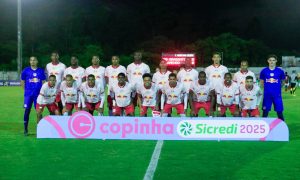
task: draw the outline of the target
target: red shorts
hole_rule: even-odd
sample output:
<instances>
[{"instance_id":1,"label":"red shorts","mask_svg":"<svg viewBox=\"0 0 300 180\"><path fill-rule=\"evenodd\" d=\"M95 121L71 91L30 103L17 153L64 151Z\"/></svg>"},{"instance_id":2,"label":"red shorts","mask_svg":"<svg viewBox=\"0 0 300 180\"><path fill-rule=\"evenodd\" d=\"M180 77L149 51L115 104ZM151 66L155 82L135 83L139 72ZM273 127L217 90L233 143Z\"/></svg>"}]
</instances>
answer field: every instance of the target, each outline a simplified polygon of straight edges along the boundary
<instances>
[{"instance_id":1,"label":"red shorts","mask_svg":"<svg viewBox=\"0 0 300 180\"><path fill-rule=\"evenodd\" d=\"M78 103L67 103L66 102L65 107L68 111L72 111L75 106L76 111L77 109L78 111Z\"/></svg>"},{"instance_id":2,"label":"red shorts","mask_svg":"<svg viewBox=\"0 0 300 180\"><path fill-rule=\"evenodd\" d=\"M184 109L184 105L182 104L170 105L172 104L165 104L164 107L163 112L166 113L170 114L171 113L171 109L174 107L176 108L177 112L177 114L185 114Z\"/></svg>"},{"instance_id":3,"label":"red shorts","mask_svg":"<svg viewBox=\"0 0 300 180\"><path fill-rule=\"evenodd\" d=\"M236 104L233 104L228 106L220 105L221 112L220 110L220 112L222 115L225 114L227 108L229 108L230 111L232 115L234 115L236 108Z\"/></svg>"},{"instance_id":4,"label":"red shorts","mask_svg":"<svg viewBox=\"0 0 300 180\"><path fill-rule=\"evenodd\" d=\"M37 110L42 110L43 112L44 107L47 107L48 110L50 110L48 111L53 113L57 110L58 112L58 107L56 103L51 103L53 104L36 104L36 110L39 111Z\"/></svg>"},{"instance_id":5,"label":"red shorts","mask_svg":"<svg viewBox=\"0 0 300 180\"><path fill-rule=\"evenodd\" d=\"M108 95L107 98L107 105L110 111L111 109L112 111L113 105L113 101L110 95Z\"/></svg>"},{"instance_id":6,"label":"red shorts","mask_svg":"<svg viewBox=\"0 0 300 180\"><path fill-rule=\"evenodd\" d=\"M147 111L149 107L152 111L155 109L155 106L142 106L140 111L140 115L143 116L146 114L147 114Z\"/></svg>"},{"instance_id":7,"label":"red shorts","mask_svg":"<svg viewBox=\"0 0 300 180\"><path fill-rule=\"evenodd\" d=\"M124 110L126 115L134 113L134 108L133 104L131 104L125 107L119 107L117 106L113 107L113 114L116 115L120 116L121 115L121 111Z\"/></svg>"},{"instance_id":8,"label":"red shorts","mask_svg":"<svg viewBox=\"0 0 300 180\"><path fill-rule=\"evenodd\" d=\"M89 111L94 111L95 109L99 109L101 101L100 101L96 103L90 103L86 102L85 101L86 107Z\"/></svg>"},{"instance_id":9,"label":"red shorts","mask_svg":"<svg viewBox=\"0 0 300 180\"><path fill-rule=\"evenodd\" d=\"M59 91L56 96L55 101L56 102L60 102L61 100L61 92Z\"/></svg>"},{"instance_id":10,"label":"red shorts","mask_svg":"<svg viewBox=\"0 0 300 180\"><path fill-rule=\"evenodd\" d=\"M204 108L206 115L208 115L210 110L211 102L207 101L209 102L193 102L194 108L194 114L198 114L200 109L203 108Z\"/></svg>"},{"instance_id":11,"label":"red shorts","mask_svg":"<svg viewBox=\"0 0 300 180\"><path fill-rule=\"evenodd\" d=\"M252 117L259 116L260 114L259 110L257 107L256 109L242 110L242 117L248 117L246 116L250 113L251 118Z\"/></svg>"}]
</instances>

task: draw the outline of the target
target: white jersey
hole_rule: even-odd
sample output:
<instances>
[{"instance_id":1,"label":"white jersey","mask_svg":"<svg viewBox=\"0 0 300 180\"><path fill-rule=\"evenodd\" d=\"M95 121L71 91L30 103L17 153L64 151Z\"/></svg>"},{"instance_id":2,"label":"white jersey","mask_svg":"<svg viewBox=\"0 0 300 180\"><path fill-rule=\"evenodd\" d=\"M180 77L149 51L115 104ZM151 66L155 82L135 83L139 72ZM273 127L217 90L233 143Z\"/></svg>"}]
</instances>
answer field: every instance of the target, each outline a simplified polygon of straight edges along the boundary
<instances>
[{"instance_id":1,"label":"white jersey","mask_svg":"<svg viewBox=\"0 0 300 180\"><path fill-rule=\"evenodd\" d=\"M141 95L142 97L142 106L156 106L157 98L157 93L159 89L158 86L156 86L153 82L151 86L149 89L146 89L144 85L139 85L137 88L137 93Z\"/></svg>"},{"instance_id":2,"label":"white jersey","mask_svg":"<svg viewBox=\"0 0 300 180\"><path fill-rule=\"evenodd\" d=\"M254 73L252 71L248 70L247 72L243 72L239 71L235 73L233 77L233 81L237 83L240 87L241 86L245 85L245 81L247 76L252 76L253 78L253 82L256 83L256 77Z\"/></svg>"},{"instance_id":3,"label":"white jersey","mask_svg":"<svg viewBox=\"0 0 300 180\"><path fill-rule=\"evenodd\" d=\"M224 78L224 74L228 72L228 71L227 67L226 67L222 65L220 65L217 67L213 65L209 65L211 66L208 66L205 70L206 75L209 81L213 87L214 88L219 84L223 84Z\"/></svg>"},{"instance_id":4,"label":"white jersey","mask_svg":"<svg viewBox=\"0 0 300 180\"><path fill-rule=\"evenodd\" d=\"M85 73L86 78L89 76L87 75L93 74L95 77L96 83L101 83L101 86L104 87L105 87L105 68L101 66L97 67L97 68L92 66L88 66L90 67L86 68Z\"/></svg>"},{"instance_id":5,"label":"white jersey","mask_svg":"<svg viewBox=\"0 0 300 180\"><path fill-rule=\"evenodd\" d=\"M133 96L133 92L135 91L134 87L129 83L125 82L127 83L123 86L120 86L119 84L110 87L110 93L111 97L115 99L117 107L125 107L129 105L130 105L132 96Z\"/></svg>"},{"instance_id":6,"label":"white jersey","mask_svg":"<svg viewBox=\"0 0 300 180\"><path fill-rule=\"evenodd\" d=\"M66 78L66 75L70 74L71 76L72 74L73 79L76 80L77 85L80 86L82 82L82 80L85 76L85 72L84 68L83 68L79 66L76 68L68 67L64 72L64 78Z\"/></svg>"},{"instance_id":7,"label":"white jersey","mask_svg":"<svg viewBox=\"0 0 300 180\"><path fill-rule=\"evenodd\" d=\"M177 77L178 81L184 85L186 89L190 89L191 84L197 81L198 79L198 71L197 71L194 69L183 69L178 72Z\"/></svg>"},{"instance_id":8,"label":"white jersey","mask_svg":"<svg viewBox=\"0 0 300 180\"><path fill-rule=\"evenodd\" d=\"M60 85L60 84L63 80L64 70L65 72L66 66L62 63L60 62L56 65L52 64L52 62L46 65L46 71L48 78L51 75L55 75L56 77L56 84Z\"/></svg>"},{"instance_id":9,"label":"white jersey","mask_svg":"<svg viewBox=\"0 0 300 180\"><path fill-rule=\"evenodd\" d=\"M262 94L260 90L259 86L254 84L252 90L250 90L246 89L245 85L241 86L240 87L240 104L241 108L246 110L251 109L255 109L258 105L259 107L260 101L261 103Z\"/></svg>"},{"instance_id":10,"label":"white jersey","mask_svg":"<svg viewBox=\"0 0 300 180\"><path fill-rule=\"evenodd\" d=\"M88 83L86 82L82 83L82 84L80 88L81 93L82 91L83 100L84 102L93 103L98 103L100 100L102 105L104 101L104 89L102 85L98 83L95 83L94 87L89 87ZM100 107L102 107L101 104Z\"/></svg>"},{"instance_id":11,"label":"white jersey","mask_svg":"<svg viewBox=\"0 0 300 180\"><path fill-rule=\"evenodd\" d=\"M65 80L61 84L60 88L62 100L62 104L65 105L65 103L78 103L79 99L79 87L75 81L73 83L71 87L68 87Z\"/></svg>"},{"instance_id":12,"label":"white jersey","mask_svg":"<svg viewBox=\"0 0 300 180\"><path fill-rule=\"evenodd\" d=\"M43 84L41 89L40 92L40 93L37 99L37 103L42 105L51 104L55 102L55 99L58 92L58 87L57 83L54 87L50 87L48 82L47 82Z\"/></svg>"},{"instance_id":13,"label":"white jersey","mask_svg":"<svg viewBox=\"0 0 300 180\"><path fill-rule=\"evenodd\" d=\"M217 86L215 90L217 94L217 103L221 105L228 106L232 105L233 104L238 104L239 102L239 90L238 85L234 82L232 82L230 86L227 86L223 83Z\"/></svg>"},{"instance_id":14,"label":"white jersey","mask_svg":"<svg viewBox=\"0 0 300 180\"><path fill-rule=\"evenodd\" d=\"M183 99L187 92L187 91L183 85L183 84L177 82L177 83L176 87L170 87L169 83L168 83L163 87L162 92L162 96L164 96L165 95L167 100L166 101L167 104L175 105L183 103Z\"/></svg>"},{"instance_id":15,"label":"white jersey","mask_svg":"<svg viewBox=\"0 0 300 180\"><path fill-rule=\"evenodd\" d=\"M109 78L108 79L108 82L109 86L113 86L117 84L118 82L118 74L120 73L124 73L126 76L126 68L124 66L120 65L116 67L111 65L107 67L106 66L105 73L105 77Z\"/></svg>"},{"instance_id":16,"label":"white jersey","mask_svg":"<svg viewBox=\"0 0 300 180\"><path fill-rule=\"evenodd\" d=\"M193 101L196 102L205 102L210 101L210 93L213 89L211 85L207 82L205 83L207 84L201 85L197 82L193 82L195 83L192 83L190 87L190 91L194 92L193 93Z\"/></svg>"},{"instance_id":17,"label":"white jersey","mask_svg":"<svg viewBox=\"0 0 300 180\"><path fill-rule=\"evenodd\" d=\"M150 69L148 65L144 63L136 64L137 63L132 63L128 65L127 70L127 74L129 83L133 85L133 86L142 85L143 83L143 81L142 76L146 73L150 73Z\"/></svg>"},{"instance_id":18,"label":"white jersey","mask_svg":"<svg viewBox=\"0 0 300 180\"><path fill-rule=\"evenodd\" d=\"M162 74L159 70L158 72L154 73L152 80L156 85L157 87L158 85L159 89L163 89L161 88L170 81L167 80L169 79L169 75L172 73L169 71L167 71L163 73Z\"/></svg>"}]
</instances>

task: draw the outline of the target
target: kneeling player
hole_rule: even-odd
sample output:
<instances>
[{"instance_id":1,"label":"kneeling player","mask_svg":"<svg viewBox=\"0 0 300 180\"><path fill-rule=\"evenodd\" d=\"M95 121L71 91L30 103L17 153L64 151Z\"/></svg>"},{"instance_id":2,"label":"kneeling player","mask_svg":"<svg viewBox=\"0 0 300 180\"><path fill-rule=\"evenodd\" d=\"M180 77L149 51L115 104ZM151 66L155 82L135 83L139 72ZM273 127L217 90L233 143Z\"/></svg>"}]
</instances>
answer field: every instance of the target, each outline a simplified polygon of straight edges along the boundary
<instances>
[{"instance_id":1,"label":"kneeling player","mask_svg":"<svg viewBox=\"0 0 300 180\"><path fill-rule=\"evenodd\" d=\"M119 73L118 76L118 83L115 85L110 87L110 96L112 97L113 101L113 115L116 116L121 116L123 110L125 111L125 115L128 116L132 116L134 115L134 111L133 100L132 98L136 95L134 93L135 91L132 85L125 81L126 79L125 74L123 73Z\"/></svg>"},{"instance_id":2,"label":"kneeling player","mask_svg":"<svg viewBox=\"0 0 300 180\"><path fill-rule=\"evenodd\" d=\"M226 117L225 113L226 113L227 108L229 109L233 117L234 116L239 116L239 109L238 105L239 101L239 92L238 85L234 82L232 80L232 76L230 73L226 73L224 76L224 82L216 87L217 99L217 109L219 113L219 116Z\"/></svg>"},{"instance_id":3,"label":"kneeling player","mask_svg":"<svg viewBox=\"0 0 300 180\"><path fill-rule=\"evenodd\" d=\"M63 114L66 115L70 115L72 114L72 110L75 108L76 111L78 111L79 98L79 88L76 82L73 78L71 74L67 74L66 76L66 80L62 82L60 89L61 91L61 98L63 106Z\"/></svg>"},{"instance_id":4,"label":"kneeling player","mask_svg":"<svg viewBox=\"0 0 300 180\"><path fill-rule=\"evenodd\" d=\"M177 80L176 74L172 73L169 76L169 83L166 84L162 89L161 103L162 115L163 117L167 117L171 112L172 107L176 108L177 112L178 115L179 113L181 117L185 117L185 111L187 107L187 91L184 87L183 84L178 83ZM164 104L165 100L166 97L166 104Z\"/></svg>"},{"instance_id":5,"label":"kneeling player","mask_svg":"<svg viewBox=\"0 0 300 180\"><path fill-rule=\"evenodd\" d=\"M152 82L152 78L151 74L147 73L143 75L143 85L138 86L137 88L139 107L140 105L140 116L147 116L147 111L149 107L152 111L154 110L158 110L158 92L159 90L157 86L153 83Z\"/></svg>"},{"instance_id":6,"label":"kneeling player","mask_svg":"<svg viewBox=\"0 0 300 180\"><path fill-rule=\"evenodd\" d=\"M50 115L56 114L54 115L60 115L57 104L55 103L55 99L58 92L58 88L56 82L56 76L54 75L50 75L49 78L48 82L44 83L40 91L40 93L37 99L36 112L37 110L37 123L42 119L42 115L45 105L49 111Z\"/></svg>"},{"instance_id":7,"label":"kneeling player","mask_svg":"<svg viewBox=\"0 0 300 180\"><path fill-rule=\"evenodd\" d=\"M246 78L245 85L240 86L240 103L242 111L242 117L246 117L248 115L251 117L259 117L260 113L258 107L261 101L262 95L262 94L258 85L254 84L252 76L247 76Z\"/></svg>"},{"instance_id":8,"label":"kneeling player","mask_svg":"<svg viewBox=\"0 0 300 180\"><path fill-rule=\"evenodd\" d=\"M195 117L197 117L200 109L203 108L204 108L206 116L212 116L213 114L213 105L210 101L214 101L214 91L212 87L206 80L206 74L204 71L200 71L198 77L198 81L197 81L194 83L192 83L189 92L189 101L191 105L191 115Z\"/></svg>"},{"instance_id":9,"label":"kneeling player","mask_svg":"<svg viewBox=\"0 0 300 180\"><path fill-rule=\"evenodd\" d=\"M98 111L98 116L102 116L103 115L104 95L104 88L102 83L96 83L95 81L95 77L93 74L89 74L87 78L87 82L82 83L81 88L80 86L81 95L81 99L84 110L88 112L92 115L95 110Z\"/></svg>"}]
</instances>

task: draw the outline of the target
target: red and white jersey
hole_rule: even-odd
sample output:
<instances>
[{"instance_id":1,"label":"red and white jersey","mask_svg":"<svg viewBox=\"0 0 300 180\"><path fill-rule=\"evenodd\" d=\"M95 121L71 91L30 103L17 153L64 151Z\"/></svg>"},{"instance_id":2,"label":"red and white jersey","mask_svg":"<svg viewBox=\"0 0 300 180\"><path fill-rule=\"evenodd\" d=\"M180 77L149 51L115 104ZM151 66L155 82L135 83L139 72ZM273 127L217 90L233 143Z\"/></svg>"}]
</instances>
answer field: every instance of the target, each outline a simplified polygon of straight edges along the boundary
<instances>
[{"instance_id":1,"label":"red and white jersey","mask_svg":"<svg viewBox=\"0 0 300 180\"><path fill-rule=\"evenodd\" d=\"M186 89L190 89L191 84L197 81L198 79L198 71L197 71L194 69L187 69L183 68L185 69L180 70L177 75L177 77L178 81L184 85Z\"/></svg>"},{"instance_id":2,"label":"red and white jersey","mask_svg":"<svg viewBox=\"0 0 300 180\"><path fill-rule=\"evenodd\" d=\"M90 87L87 82L83 82L80 87L80 91L82 92L82 96L84 97L84 101L90 103L96 103L100 101L103 102L104 99L102 99L104 96L104 89L102 85L103 84L95 83L94 87Z\"/></svg>"},{"instance_id":3,"label":"red and white jersey","mask_svg":"<svg viewBox=\"0 0 300 180\"><path fill-rule=\"evenodd\" d=\"M113 66L111 65L107 67L106 66L105 73L105 77L109 78L108 79L108 84L111 86L113 86L117 84L118 82L118 74L120 73L124 73L126 76L126 69L125 67L121 65L117 66Z\"/></svg>"},{"instance_id":4,"label":"red and white jersey","mask_svg":"<svg viewBox=\"0 0 300 180\"><path fill-rule=\"evenodd\" d=\"M63 80L64 70L65 72L66 67L63 63L59 62L59 63L55 65L51 62L46 65L46 71L48 78L51 75L55 75L56 77L56 84L60 85L60 84Z\"/></svg>"},{"instance_id":5,"label":"red and white jersey","mask_svg":"<svg viewBox=\"0 0 300 180\"><path fill-rule=\"evenodd\" d=\"M205 69L205 71L206 75L210 83L213 87L214 88L219 84L223 84L224 78L224 74L228 72L228 71L227 67L226 67L222 65L217 66L211 65L209 66Z\"/></svg>"},{"instance_id":6,"label":"red and white jersey","mask_svg":"<svg viewBox=\"0 0 300 180\"><path fill-rule=\"evenodd\" d=\"M234 104L238 104L239 102L239 90L238 85L234 82L232 82L230 86L226 86L223 81L223 83L216 86L215 90L217 94L217 103L221 105L228 106Z\"/></svg>"},{"instance_id":7,"label":"red and white jersey","mask_svg":"<svg viewBox=\"0 0 300 180\"><path fill-rule=\"evenodd\" d=\"M169 79L169 75L172 73L169 71L167 71L163 73L159 71L155 73L154 74L152 80L152 82L156 84L157 87L158 85L159 89L163 89L161 88L170 81L167 80Z\"/></svg>"},{"instance_id":8,"label":"red and white jersey","mask_svg":"<svg viewBox=\"0 0 300 180\"><path fill-rule=\"evenodd\" d=\"M90 67L86 68L85 73L86 78L89 76L87 75L93 74L95 77L96 83L101 83L101 86L104 87L105 87L105 68L101 66L97 67L89 66Z\"/></svg>"},{"instance_id":9,"label":"red and white jersey","mask_svg":"<svg viewBox=\"0 0 300 180\"><path fill-rule=\"evenodd\" d=\"M209 96L211 91L214 89L212 87L207 81L206 84L202 85L201 86L197 80L196 82L192 83L190 87L190 91L194 92L193 93L193 101L196 102L205 102L210 101L210 96Z\"/></svg>"},{"instance_id":10,"label":"red and white jersey","mask_svg":"<svg viewBox=\"0 0 300 180\"><path fill-rule=\"evenodd\" d=\"M239 71L235 73L233 77L233 81L237 83L240 87L241 86L245 85L245 81L247 76L252 76L253 78L253 82L256 83L256 77L254 73L252 71L248 70L249 71L243 72Z\"/></svg>"},{"instance_id":11,"label":"red and white jersey","mask_svg":"<svg viewBox=\"0 0 300 180\"><path fill-rule=\"evenodd\" d=\"M82 78L86 77L85 76L85 72L84 68L83 68L79 66L76 68L68 67L64 72L64 78L66 78L66 75L70 74L71 76L72 74L73 79L76 80L77 85L80 86L82 82Z\"/></svg>"},{"instance_id":12,"label":"red and white jersey","mask_svg":"<svg viewBox=\"0 0 300 180\"><path fill-rule=\"evenodd\" d=\"M254 84L252 89L250 90L248 90L245 86L245 85L240 86L240 104L241 108L246 110L251 109L256 109L257 105L258 107L261 101L262 95L262 93L258 85Z\"/></svg>"},{"instance_id":13,"label":"red and white jersey","mask_svg":"<svg viewBox=\"0 0 300 180\"><path fill-rule=\"evenodd\" d=\"M119 84L110 87L110 93L111 97L115 99L117 107L125 107L129 105L130 105L131 101L132 94L135 90L133 86L129 83L125 82L127 83L123 86L120 86Z\"/></svg>"},{"instance_id":14,"label":"red and white jersey","mask_svg":"<svg viewBox=\"0 0 300 180\"><path fill-rule=\"evenodd\" d=\"M142 106L155 106L157 101L157 93L159 89L158 86L156 86L153 82L151 86L149 89L145 88L145 86L144 85L140 85L138 86L136 91L138 91L136 92L142 96Z\"/></svg>"},{"instance_id":15,"label":"red and white jersey","mask_svg":"<svg viewBox=\"0 0 300 180\"><path fill-rule=\"evenodd\" d=\"M178 83L177 81L177 85L174 87L170 87L169 83L168 83L163 87L162 91L162 95L165 95L167 100L166 101L167 105L168 104L174 105L183 103L183 100L184 96L187 92L187 91L183 85L182 83Z\"/></svg>"},{"instance_id":16,"label":"red and white jersey","mask_svg":"<svg viewBox=\"0 0 300 180\"><path fill-rule=\"evenodd\" d=\"M58 92L58 86L56 82L56 85L54 87L50 87L48 82L47 82L43 84L41 89L40 92L40 93L37 99L37 103L41 105L50 104L54 103L55 101L56 96Z\"/></svg>"},{"instance_id":17,"label":"red and white jersey","mask_svg":"<svg viewBox=\"0 0 300 180\"><path fill-rule=\"evenodd\" d=\"M66 80L65 82L64 80L61 84L60 88L61 94L63 101L62 103L64 104L67 103L78 103L79 97L79 87L75 81L74 82L71 87L67 86Z\"/></svg>"},{"instance_id":18,"label":"red and white jersey","mask_svg":"<svg viewBox=\"0 0 300 180\"><path fill-rule=\"evenodd\" d=\"M144 63L136 64L137 63L132 63L128 65L127 70L127 74L129 83L133 85L134 86L138 85L142 85L143 84L143 80L142 78L143 74L148 73L150 73L150 69L148 65Z\"/></svg>"}]
</instances>

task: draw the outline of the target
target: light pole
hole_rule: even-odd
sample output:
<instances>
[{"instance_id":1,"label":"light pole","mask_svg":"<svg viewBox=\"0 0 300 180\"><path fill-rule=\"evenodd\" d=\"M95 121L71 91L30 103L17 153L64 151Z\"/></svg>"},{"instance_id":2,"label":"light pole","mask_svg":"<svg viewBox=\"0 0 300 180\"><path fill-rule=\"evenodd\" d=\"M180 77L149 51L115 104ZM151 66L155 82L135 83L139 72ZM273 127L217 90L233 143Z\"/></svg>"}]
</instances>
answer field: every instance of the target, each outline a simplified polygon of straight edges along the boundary
<instances>
[{"instance_id":1,"label":"light pole","mask_svg":"<svg viewBox=\"0 0 300 180\"><path fill-rule=\"evenodd\" d=\"M22 5L21 0L18 0L17 5L17 30L18 44L17 67L18 65L17 71L18 69L18 79L20 78L22 67Z\"/></svg>"}]
</instances>

